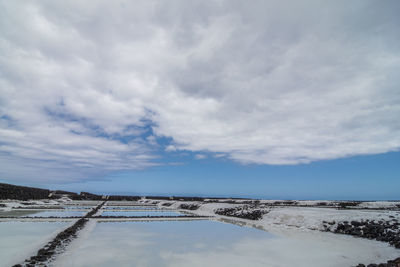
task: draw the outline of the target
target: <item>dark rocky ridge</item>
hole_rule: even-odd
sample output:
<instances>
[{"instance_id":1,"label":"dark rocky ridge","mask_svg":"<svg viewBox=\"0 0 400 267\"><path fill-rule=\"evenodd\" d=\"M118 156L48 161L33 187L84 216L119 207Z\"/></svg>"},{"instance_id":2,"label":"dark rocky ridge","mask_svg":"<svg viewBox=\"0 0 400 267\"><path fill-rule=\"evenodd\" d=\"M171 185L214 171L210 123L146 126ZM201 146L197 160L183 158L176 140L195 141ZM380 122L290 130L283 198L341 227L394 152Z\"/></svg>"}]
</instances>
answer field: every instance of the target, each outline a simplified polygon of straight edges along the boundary
<instances>
[{"instance_id":1,"label":"dark rocky ridge","mask_svg":"<svg viewBox=\"0 0 400 267\"><path fill-rule=\"evenodd\" d=\"M8 184L0 183L0 199L5 199L26 200L35 199L33 200L41 199L45 199L49 198L51 191L46 189L42 189L29 187L12 185Z\"/></svg>"},{"instance_id":2,"label":"dark rocky ridge","mask_svg":"<svg viewBox=\"0 0 400 267\"><path fill-rule=\"evenodd\" d=\"M0 183L0 199L6 200L7 199L27 201L28 200L53 199L58 199L64 196L66 196L74 200L102 200L106 197L90 193L86 192L82 192L79 194L72 192L65 191L59 190L52 191L47 189L36 188L32 187L20 186L2 183ZM119 196L112 196L118 201ZM131 197L136 200L139 197ZM129 198L129 197L124 197L124 199Z\"/></svg>"},{"instance_id":3,"label":"dark rocky ridge","mask_svg":"<svg viewBox=\"0 0 400 267\"><path fill-rule=\"evenodd\" d=\"M136 201L140 200L141 197L139 196L125 196L115 195L111 195L107 197L107 200L110 201Z\"/></svg>"},{"instance_id":4,"label":"dark rocky ridge","mask_svg":"<svg viewBox=\"0 0 400 267\"><path fill-rule=\"evenodd\" d=\"M243 206L242 206L230 208L223 208L215 210L214 212L219 215L235 217L247 219L252 220L257 220L261 219L264 214L268 213L268 211L266 210L260 209L256 206L252 206L247 205Z\"/></svg>"},{"instance_id":5,"label":"dark rocky ridge","mask_svg":"<svg viewBox=\"0 0 400 267\"><path fill-rule=\"evenodd\" d=\"M76 200L103 200L104 198L103 196L90 193L86 192L82 192L78 195L79 194L76 194L69 196L71 199Z\"/></svg>"},{"instance_id":6,"label":"dark rocky ridge","mask_svg":"<svg viewBox=\"0 0 400 267\"><path fill-rule=\"evenodd\" d=\"M343 222L339 222L335 228L330 226L335 222L324 222L324 226L325 230L341 234L352 235L352 236L376 240L386 242L395 247L400 249L400 223L395 218L390 221L382 221L384 220L377 221L365 220L359 221Z\"/></svg>"},{"instance_id":7,"label":"dark rocky ridge","mask_svg":"<svg viewBox=\"0 0 400 267\"><path fill-rule=\"evenodd\" d=\"M178 207L181 209L192 210L197 210L200 206L201 205L191 204L182 204Z\"/></svg>"}]
</instances>

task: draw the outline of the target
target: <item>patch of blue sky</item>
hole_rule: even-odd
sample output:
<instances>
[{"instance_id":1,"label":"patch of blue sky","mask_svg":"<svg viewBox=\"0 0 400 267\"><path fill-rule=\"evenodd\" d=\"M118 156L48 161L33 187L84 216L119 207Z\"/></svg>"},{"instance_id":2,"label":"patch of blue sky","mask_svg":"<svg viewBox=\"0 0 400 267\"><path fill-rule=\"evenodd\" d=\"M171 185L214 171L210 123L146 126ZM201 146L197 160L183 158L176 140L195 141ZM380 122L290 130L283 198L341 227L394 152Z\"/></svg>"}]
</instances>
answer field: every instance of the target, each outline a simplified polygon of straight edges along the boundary
<instances>
[{"instance_id":1,"label":"patch of blue sky","mask_svg":"<svg viewBox=\"0 0 400 267\"><path fill-rule=\"evenodd\" d=\"M171 156L161 160L167 163L145 170L116 172L103 176L101 181L93 181L71 184L59 185L51 185L55 188L61 188L71 190L87 190L98 193L107 194L162 195L220 197L244 197L274 199L327 199L344 200L348 199L365 200L400 200L400 178L400 151L376 155L351 157L342 159L321 161L308 164L276 166L272 165L243 165L224 158L209 157L199 160L194 160L187 156ZM166 164L173 162L180 164Z\"/></svg>"}]
</instances>

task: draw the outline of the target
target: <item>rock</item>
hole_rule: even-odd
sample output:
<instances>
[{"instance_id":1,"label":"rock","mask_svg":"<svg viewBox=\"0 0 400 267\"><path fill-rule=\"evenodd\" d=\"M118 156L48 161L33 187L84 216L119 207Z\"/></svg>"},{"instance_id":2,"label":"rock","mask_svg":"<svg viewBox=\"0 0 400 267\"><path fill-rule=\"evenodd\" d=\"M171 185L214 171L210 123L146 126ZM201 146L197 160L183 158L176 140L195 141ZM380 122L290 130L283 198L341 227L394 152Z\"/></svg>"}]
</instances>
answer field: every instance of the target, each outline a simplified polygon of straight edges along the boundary
<instances>
[{"instance_id":1,"label":"rock","mask_svg":"<svg viewBox=\"0 0 400 267\"><path fill-rule=\"evenodd\" d=\"M192 210L197 210L200 206L195 204L182 204L178 207L181 209Z\"/></svg>"},{"instance_id":2,"label":"rock","mask_svg":"<svg viewBox=\"0 0 400 267\"><path fill-rule=\"evenodd\" d=\"M214 212L219 215L229 216L234 217L247 219L252 220L256 220L261 219L264 214L269 213L267 212L269 211L260 209L255 206L254 206L244 205L246 206L242 206L231 208L223 208L215 210Z\"/></svg>"}]
</instances>

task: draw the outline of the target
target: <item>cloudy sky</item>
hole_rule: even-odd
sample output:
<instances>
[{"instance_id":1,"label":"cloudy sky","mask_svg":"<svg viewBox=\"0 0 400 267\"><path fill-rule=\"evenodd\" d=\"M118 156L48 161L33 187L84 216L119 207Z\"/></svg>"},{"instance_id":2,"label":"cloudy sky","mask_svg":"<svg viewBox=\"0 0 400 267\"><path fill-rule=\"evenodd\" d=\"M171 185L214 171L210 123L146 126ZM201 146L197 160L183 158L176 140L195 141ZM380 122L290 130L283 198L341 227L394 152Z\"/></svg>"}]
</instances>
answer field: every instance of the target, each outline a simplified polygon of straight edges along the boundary
<instances>
[{"instance_id":1,"label":"cloudy sky","mask_svg":"<svg viewBox=\"0 0 400 267\"><path fill-rule=\"evenodd\" d=\"M195 165L201 173L201 162L212 164L213 171L226 165L242 170L251 169L247 175L264 172L264 168L301 168L322 162L392 153L397 160L400 146L400 1L373 1L253 1L48 1L0 0L0 179L7 182L61 184L98 181L121 173L134 179L135 174L163 169L158 177L171 175L168 171ZM388 175L393 175L399 169L393 169Z\"/></svg>"}]
</instances>

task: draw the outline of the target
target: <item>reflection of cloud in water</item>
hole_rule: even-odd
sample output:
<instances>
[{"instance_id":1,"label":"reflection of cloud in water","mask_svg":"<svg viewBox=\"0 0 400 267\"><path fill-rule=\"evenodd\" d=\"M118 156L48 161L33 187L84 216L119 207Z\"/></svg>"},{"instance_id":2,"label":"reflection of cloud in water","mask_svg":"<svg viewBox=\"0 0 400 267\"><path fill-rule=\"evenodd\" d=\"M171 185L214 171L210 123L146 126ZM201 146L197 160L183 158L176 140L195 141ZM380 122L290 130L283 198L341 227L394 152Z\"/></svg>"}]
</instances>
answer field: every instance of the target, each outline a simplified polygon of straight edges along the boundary
<instances>
[{"instance_id":1,"label":"reflection of cloud in water","mask_svg":"<svg viewBox=\"0 0 400 267\"><path fill-rule=\"evenodd\" d=\"M395 249L382 243L326 233L308 232L302 232L295 230L291 236L275 236L269 233L255 229L211 221L165 222L138 222L104 223L97 224L90 236L80 244L79 249L60 257L57 266L206 266L346 266L356 265L360 262L381 262L395 257L399 254Z\"/></svg>"},{"instance_id":2,"label":"reflection of cloud in water","mask_svg":"<svg viewBox=\"0 0 400 267\"><path fill-rule=\"evenodd\" d=\"M68 217L81 216L85 215L88 211L61 210L57 211L51 210L10 210L12 211L0 212L0 217Z\"/></svg>"},{"instance_id":3,"label":"reflection of cloud in water","mask_svg":"<svg viewBox=\"0 0 400 267\"><path fill-rule=\"evenodd\" d=\"M145 211L104 211L102 214L102 216L127 216L131 217L140 216L181 216L185 215L178 212L170 211L155 211L147 210Z\"/></svg>"},{"instance_id":4,"label":"reflection of cloud in water","mask_svg":"<svg viewBox=\"0 0 400 267\"><path fill-rule=\"evenodd\" d=\"M224 249L214 250L195 251L187 253L172 253L160 255L167 261L169 266L184 266L188 264L191 266L346 266L355 265L360 262L380 262L398 256L394 248L390 247L383 243L353 238L346 236L339 236L327 233L318 233L309 232L305 233L299 233L288 238L262 238L246 237L239 241L232 244L228 244Z\"/></svg>"},{"instance_id":5,"label":"reflection of cloud in water","mask_svg":"<svg viewBox=\"0 0 400 267\"><path fill-rule=\"evenodd\" d=\"M158 207L154 206L105 206L104 209L109 210L154 210L158 209Z\"/></svg>"},{"instance_id":6,"label":"reflection of cloud in water","mask_svg":"<svg viewBox=\"0 0 400 267\"><path fill-rule=\"evenodd\" d=\"M28 217L70 217L79 216L83 216L88 212L78 211L42 211L32 215L28 215Z\"/></svg>"},{"instance_id":7,"label":"reflection of cloud in water","mask_svg":"<svg viewBox=\"0 0 400 267\"><path fill-rule=\"evenodd\" d=\"M70 223L62 222L18 222L15 221L11 222L0 222L0 266L10 266L17 263L18 261L22 261L26 258L36 253L38 249L51 239L58 232L67 227Z\"/></svg>"}]
</instances>

